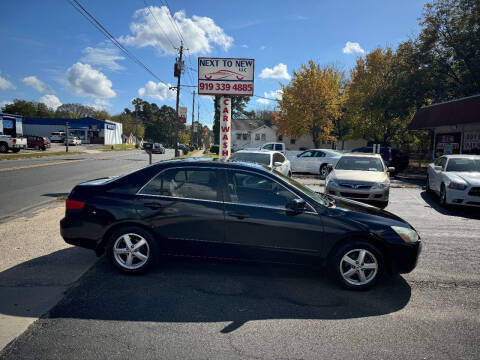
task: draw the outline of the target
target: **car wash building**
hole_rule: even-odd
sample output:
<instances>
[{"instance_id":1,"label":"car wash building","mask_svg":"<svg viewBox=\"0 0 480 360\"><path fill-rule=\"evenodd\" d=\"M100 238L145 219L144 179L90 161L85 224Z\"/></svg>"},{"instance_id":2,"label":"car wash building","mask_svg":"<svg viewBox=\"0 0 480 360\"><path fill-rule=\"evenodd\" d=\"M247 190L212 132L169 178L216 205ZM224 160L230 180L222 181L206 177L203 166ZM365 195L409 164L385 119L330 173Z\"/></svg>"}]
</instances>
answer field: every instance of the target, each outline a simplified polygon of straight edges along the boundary
<instances>
[{"instance_id":1,"label":"car wash building","mask_svg":"<svg viewBox=\"0 0 480 360\"><path fill-rule=\"evenodd\" d=\"M23 117L20 115L14 115L10 114L0 113L0 135L8 135L12 137L18 137L23 135L23 121L22 123Z\"/></svg>"},{"instance_id":2,"label":"car wash building","mask_svg":"<svg viewBox=\"0 0 480 360\"><path fill-rule=\"evenodd\" d=\"M66 127L67 121L69 128L69 136L75 136L82 140L82 144L101 144L110 145L122 143L122 124L108 120L100 120L90 117L86 117L77 119L55 118L37 118L27 117L23 119L23 133L29 135L33 135L49 137L53 132L66 131Z\"/></svg>"},{"instance_id":3,"label":"car wash building","mask_svg":"<svg viewBox=\"0 0 480 360\"><path fill-rule=\"evenodd\" d=\"M445 154L480 154L480 94L472 96L450 101L423 107L418 110L408 128L412 130L430 130L432 134L432 154L434 158L438 157Z\"/></svg>"}]
</instances>

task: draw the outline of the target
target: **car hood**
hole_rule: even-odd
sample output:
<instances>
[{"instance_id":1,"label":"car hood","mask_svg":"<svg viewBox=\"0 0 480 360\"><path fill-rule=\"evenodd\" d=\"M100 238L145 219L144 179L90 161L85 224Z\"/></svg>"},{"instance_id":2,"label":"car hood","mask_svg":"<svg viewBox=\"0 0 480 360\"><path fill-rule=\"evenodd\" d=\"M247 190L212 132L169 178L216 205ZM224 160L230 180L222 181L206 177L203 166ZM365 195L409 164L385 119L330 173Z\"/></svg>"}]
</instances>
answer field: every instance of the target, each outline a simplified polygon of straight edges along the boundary
<instances>
[{"instance_id":1,"label":"car hood","mask_svg":"<svg viewBox=\"0 0 480 360\"><path fill-rule=\"evenodd\" d=\"M337 181L345 180L348 181L357 181L378 182L384 182L389 178L385 172L371 171L349 170L340 170L334 169L329 176L331 180L335 179Z\"/></svg>"},{"instance_id":2,"label":"car hood","mask_svg":"<svg viewBox=\"0 0 480 360\"><path fill-rule=\"evenodd\" d=\"M464 181L471 185L476 186L480 186L480 172L448 172L447 175L452 181Z\"/></svg>"}]
</instances>

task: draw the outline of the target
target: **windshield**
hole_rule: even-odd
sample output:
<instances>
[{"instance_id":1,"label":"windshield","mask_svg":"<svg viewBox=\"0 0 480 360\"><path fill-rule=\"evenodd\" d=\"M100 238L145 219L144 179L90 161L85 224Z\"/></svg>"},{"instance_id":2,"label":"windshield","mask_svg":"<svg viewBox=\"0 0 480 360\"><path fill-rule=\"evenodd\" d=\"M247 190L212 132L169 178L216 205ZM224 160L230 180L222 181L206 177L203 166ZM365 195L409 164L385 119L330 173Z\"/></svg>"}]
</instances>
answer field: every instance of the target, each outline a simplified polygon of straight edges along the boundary
<instances>
[{"instance_id":1,"label":"windshield","mask_svg":"<svg viewBox=\"0 0 480 360\"><path fill-rule=\"evenodd\" d=\"M448 162L446 170L448 172L480 172L480 159L464 158L451 158Z\"/></svg>"},{"instance_id":2,"label":"windshield","mask_svg":"<svg viewBox=\"0 0 480 360\"><path fill-rule=\"evenodd\" d=\"M259 153L234 153L231 157L230 159L234 161L242 161L264 165L270 165L270 154L266 153L265 154Z\"/></svg>"},{"instance_id":3,"label":"windshield","mask_svg":"<svg viewBox=\"0 0 480 360\"><path fill-rule=\"evenodd\" d=\"M325 199L325 195L321 194L315 192L309 188L296 181L291 178L287 177L275 170L273 172L291 185L293 186L313 200L318 203L324 206L328 205Z\"/></svg>"},{"instance_id":4,"label":"windshield","mask_svg":"<svg viewBox=\"0 0 480 360\"><path fill-rule=\"evenodd\" d=\"M344 156L338 162L335 169L342 170L352 170L369 171L384 172L384 167L382 162L379 158L371 157L345 156Z\"/></svg>"}]
</instances>

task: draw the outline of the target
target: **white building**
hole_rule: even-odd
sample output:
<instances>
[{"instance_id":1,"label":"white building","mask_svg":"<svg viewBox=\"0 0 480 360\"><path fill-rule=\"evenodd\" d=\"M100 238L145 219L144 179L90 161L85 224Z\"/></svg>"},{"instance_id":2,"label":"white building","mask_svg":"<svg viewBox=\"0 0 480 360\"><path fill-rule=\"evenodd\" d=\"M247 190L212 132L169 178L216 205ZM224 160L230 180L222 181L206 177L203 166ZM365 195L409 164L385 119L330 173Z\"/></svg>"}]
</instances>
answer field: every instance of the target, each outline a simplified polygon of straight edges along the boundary
<instances>
[{"instance_id":1,"label":"white building","mask_svg":"<svg viewBox=\"0 0 480 360\"><path fill-rule=\"evenodd\" d=\"M277 125L267 126L263 120L251 119L232 119L232 147L233 151L237 151L246 148L260 147L262 145L269 142L284 142L287 150L296 151L310 149L315 147L311 136L304 135L297 138L287 136L277 135ZM344 150L350 150L359 147L366 146L367 142L361 138L357 140L346 140L344 144ZM337 144L330 142L322 142L320 148L329 149L336 148Z\"/></svg>"}]
</instances>

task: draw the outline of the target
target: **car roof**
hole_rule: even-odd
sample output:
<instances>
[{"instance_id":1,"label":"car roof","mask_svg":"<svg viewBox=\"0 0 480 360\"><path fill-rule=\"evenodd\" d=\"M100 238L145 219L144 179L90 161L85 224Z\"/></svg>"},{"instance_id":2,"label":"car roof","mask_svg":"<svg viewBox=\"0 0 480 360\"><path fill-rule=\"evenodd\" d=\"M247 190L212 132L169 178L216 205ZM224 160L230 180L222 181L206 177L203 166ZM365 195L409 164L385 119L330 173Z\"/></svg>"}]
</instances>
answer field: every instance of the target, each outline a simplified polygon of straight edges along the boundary
<instances>
[{"instance_id":1,"label":"car roof","mask_svg":"<svg viewBox=\"0 0 480 360\"><path fill-rule=\"evenodd\" d=\"M451 158L467 158L480 159L480 155L468 154L453 154L449 155L442 155L442 157Z\"/></svg>"},{"instance_id":2,"label":"car roof","mask_svg":"<svg viewBox=\"0 0 480 360\"><path fill-rule=\"evenodd\" d=\"M381 158L381 155L376 153L375 154L371 153L346 153L341 156L343 157L368 157L377 158Z\"/></svg>"},{"instance_id":3,"label":"car roof","mask_svg":"<svg viewBox=\"0 0 480 360\"><path fill-rule=\"evenodd\" d=\"M216 167L217 168L234 168L248 170L259 170L265 173L271 173L270 169L258 164L242 161L230 161L224 162L217 159L188 158L186 159L178 159L162 161L149 166L165 167L164 166L168 167L183 166Z\"/></svg>"},{"instance_id":4,"label":"car roof","mask_svg":"<svg viewBox=\"0 0 480 360\"><path fill-rule=\"evenodd\" d=\"M234 153L250 153L267 154L279 153L281 152L270 150L241 150Z\"/></svg>"}]
</instances>

